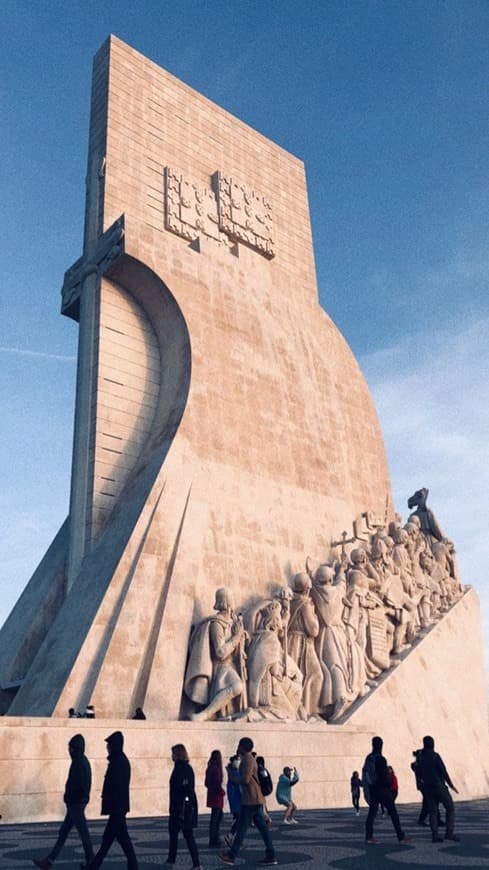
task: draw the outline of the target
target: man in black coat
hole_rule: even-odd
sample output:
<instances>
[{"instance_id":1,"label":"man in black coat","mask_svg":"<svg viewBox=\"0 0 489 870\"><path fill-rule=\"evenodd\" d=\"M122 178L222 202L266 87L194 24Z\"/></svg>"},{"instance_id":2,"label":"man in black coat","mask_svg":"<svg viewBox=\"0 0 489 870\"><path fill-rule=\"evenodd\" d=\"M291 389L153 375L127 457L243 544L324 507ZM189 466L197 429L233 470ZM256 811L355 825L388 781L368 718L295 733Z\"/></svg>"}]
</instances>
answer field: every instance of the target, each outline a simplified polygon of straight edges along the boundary
<instances>
[{"instance_id":1,"label":"man in black coat","mask_svg":"<svg viewBox=\"0 0 489 870\"><path fill-rule=\"evenodd\" d=\"M439 816L438 809L439 802L446 808L446 828L445 839L459 842L459 837L454 834L455 813L453 800L448 790L448 785L454 792L458 793L450 778L443 761L439 754L434 751L434 738L426 735L423 739L423 749L417 753L417 772L422 788L422 792L426 799L429 811L432 842L442 842L443 838L438 835Z\"/></svg>"},{"instance_id":2,"label":"man in black coat","mask_svg":"<svg viewBox=\"0 0 489 870\"><path fill-rule=\"evenodd\" d=\"M130 808L129 795L130 774L131 770L129 761L123 751L123 735L119 730L109 736L106 740L108 751L108 765L103 785L101 814L109 816L102 838L102 842L98 852L92 860L85 865L80 865L87 870L95 870L101 866L115 839L118 841L126 856L128 870L138 870L138 864L134 850L127 827L126 815Z\"/></svg>"},{"instance_id":3,"label":"man in black coat","mask_svg":"<svg viewBox=\"0 0 489 870\"><path fill-rule=\"evenodd\" d=\"M89 801L91 785L91 769L90 764L85 754L85 740L81 734L76 734L70 740L68 746L69 753L72 759L65 787L64 800L66 807L66 814L59 831L57 840L52 850L45 859L33 860L34 865L44 870L49 870L60 852L72 827L75 826L79 834L85 853L85 861L90 862L93 858L94 854L85 816L85 808Z\"/></svg>"}]
</instances>

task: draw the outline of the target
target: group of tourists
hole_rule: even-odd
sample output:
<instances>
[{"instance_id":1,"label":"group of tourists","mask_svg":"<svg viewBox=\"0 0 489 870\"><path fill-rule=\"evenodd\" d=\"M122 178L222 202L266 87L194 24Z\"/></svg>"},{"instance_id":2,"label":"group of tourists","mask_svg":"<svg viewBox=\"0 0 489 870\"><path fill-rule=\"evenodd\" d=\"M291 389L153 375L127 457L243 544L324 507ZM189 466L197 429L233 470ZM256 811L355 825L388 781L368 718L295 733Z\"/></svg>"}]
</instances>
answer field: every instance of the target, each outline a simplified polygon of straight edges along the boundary
<instances>
[{"instance_id":1,"label":"group of tourists","mask_svg":"<svg viewBox=\"0 0 489 870\"><path fill-rule=\"evenodd\" d=\"M137 870L138 864L126 823L126 816L130 808L129 791L131 766L123 750L124 738L119 730L106 737L108 763L103 785L101 814L108 816L99 850L94 852L85 814L91 791L91 766L85 754L85 740L81 734L73 735L68 745L71 762L64 794L66 813L55 844L46 857L32 861L40 870L49 870L56 860L72 827L77 828L85 854L85 863L80 864L81 870L94 870L101 866L114 841L118 841L126 857L128 870ZM265 856L258 864L264 866L277 864L271 830L271 819L266 808L266 797L273 792L273 782L263 757L256 755L252 738L242 737L226 768L228 801L233 818L231 830L224 838L227 849L218 855L223 864L234 865L250 824L256 828L264 842ZM350 781L353 806L358 816L361 787L368 805L365 829L366 842L369 846L380 843L374 835L374 821L380 808L389 815L399 842L406 843L412 841L403 831L395 803L398 789L397 778L382 753L383 741L379 736L372 738L372 751L366 757L360 778L358 771L354 771ZM193 870L202 870L194 832L198 818L198 804L195 789L195 776L184 744L175 744L171 751L174 766L169 780L169 848L166 866L176 864L179 833L183 835L192 860ZM454 804L448 789L457 791L439 754L434 751L434 739L427 735L423 740L423 748L415 751L411 766L423 798L418 824L424 825L428 815L433 843L441 842L439 804L444 807L446 814L446 830L444 839L459 842L454 832ZM220 834L224 805L224 775L221 751L216 749L211 752L205 775L206 803L211 811L209 825L209 848L218 848L222 845ZM292 798L292 788L300 780L296 766L286 765L278 780L275 794L278 804L284 807L283 824L297 824L296 804Z\"/></svg>"},{"instance_id":2,"label":"group of tourists","mask_svg":"<svg viewBox=\"0 0 489 870\"><path fill-rule=\"evenodd\" d=\"M439 754L434 751L434 738L426 735L423 739L423 748L413 751L414 760L410 766L415 775L417 788L422 793L422 805L417 824L425 827L428 816L432 835L432 842L437 843L447 840L459 842L459 838L454 831L455 815L454 804L448 788L458 793ZM360 790L363 786L365 799L369 807L366 822L366 841L368 845L376 845L380 842L374 835L374 821L380 808L383 816L386 812L390 817L399 842L404 843L412 841L403 832L395 803L398 793L398 782L394 771L382 754L383 744L382 738L375 736L372 740L372 751L366 758L363 766L361 780L357 770L353 772L350 782L352 802L355 812L359 815ZM440 836L439 829L442 825L439 809L440 804L445 808L446 820L443 825L446 829L444 838Z\"/></svg>"},{"instance_id":3,"label":"group of tourists","mask_svg":"<svg viewBox=\"0 0 489 870\"><path fill-rule=\"evenodd\" d=\"M94 852L85 814L85 810L90 798L92 778L90 762L85 754L85 740L81 734L74 735L67 744L71 762L64 792L66 811L56 842L46 858L32 859L34 865L42 870L49 870L57 859L72 828L77 829L84 850L85 862L79 865L84 870L94 870L101 866L113 843L116 839L126 856L128 870L137 870L138 864L133 845L127 828L126 816L130 809L129 791L131 770L130 763L123 750L124 742L123 733L116 731L106 738L108 762L103 785L101 814L108 816L100 848ZM232 865L241 847L248 827L253 824L261 834L265 844L265 857L261 865L277 865L270 830L271 820L266 808L266 796L273 792L273 783L263 757L256 757L251 738L243 737L227 767L227 792L234 823L225 840L228 850L218 856L224 863ZM174 765L169 782L169 849L166 865L174 865L176 861L179 833L183 833L193 864L193 870L202 870L194 834L198 816L198 806L195 788L195 778L186 748L183 744L175 744L171 751ZM222 753L217 749L212 751L206 770L207 807L211 809L209 828L209 844L211 848L221 846L220 833L224 802ZM296 805L291 796L292 787L299 781L299 775L295 767L286 766L277 783L276 799L285 809L284 824L296 824Z\"/></svg>"}]
</instances>

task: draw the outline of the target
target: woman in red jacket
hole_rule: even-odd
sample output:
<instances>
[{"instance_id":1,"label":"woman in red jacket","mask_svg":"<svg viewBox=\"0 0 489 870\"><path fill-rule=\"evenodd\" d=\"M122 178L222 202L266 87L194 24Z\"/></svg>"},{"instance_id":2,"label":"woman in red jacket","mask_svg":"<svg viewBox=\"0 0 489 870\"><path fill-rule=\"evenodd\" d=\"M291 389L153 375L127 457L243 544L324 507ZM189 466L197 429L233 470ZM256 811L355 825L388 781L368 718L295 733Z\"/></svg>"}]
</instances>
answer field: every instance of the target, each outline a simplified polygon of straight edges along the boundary
<instances>
[{"instance_id":1,"label":"woman in red jacket","mask_svg":"<svg viewBox=\"0 0 489 870\"><path fill-rule=\"evenodd\" d=\"M205 780L205 785L207 789L207 807L211 808L211 813L209 833L209 847L219 847L221 843L219 836L220 827L223 815L223 801L225 792L222 786L223 778L222 756L220 751L216 749L211 752L206 771Z\"/></svg>"},{"instance_id":2,"label":"woman in red jacket","mask_svg":"<svg viewBox=\"0 0 489 870\"><path fill-rule=\"evenodd\" d=\"M388 787L391 793L393 801L395 801L398 795L398 781L394 771L392 767L388 765L387 769Z\"/></svg>"}]
</instances>

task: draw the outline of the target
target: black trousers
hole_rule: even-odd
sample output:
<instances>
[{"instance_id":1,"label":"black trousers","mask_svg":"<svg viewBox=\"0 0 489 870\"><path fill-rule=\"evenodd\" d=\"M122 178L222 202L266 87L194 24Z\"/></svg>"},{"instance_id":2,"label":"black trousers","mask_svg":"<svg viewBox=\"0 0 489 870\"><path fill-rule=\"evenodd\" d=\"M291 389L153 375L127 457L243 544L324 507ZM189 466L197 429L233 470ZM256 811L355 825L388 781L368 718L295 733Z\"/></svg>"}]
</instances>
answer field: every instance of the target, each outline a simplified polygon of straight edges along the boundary
<instances>
[{"instance_id":1,"label":"black trousers","mask_svg":"<svg viewBox=\"0 0 489 870\"><path fill-rule=\"evenodd\" d=\"M425 786L424 794L428 805L430 821L430 825L433 837L438 836L439 815L438 808L439 802L443 805L446 811L446 837L450 838L454 832L454 826L455 812L453 800L447 787L443 782L426 788Z\"/></svg>"},{"instance_id":2,"label":"black trousers","mask_svg":"<svg viewBox=\"0 0 489 870\"><path fill-rule=\"evenodd\" d=\"M418 824L424 824L426 820L429 816L429 807L427 798L425 794L422 789L420 789L422 796L422 803L420 813L418 819ZM439 807L437 812L438 820L438 826L442 825L441 814L440 816Z\"/></svg>"},{"instance_id":3,"label":"black trousers","mask_svg":"<svg viewBox=\"0 0 489 870\"><path fill-rule=\"evenodd\" d=\"M219 832L220 834L220 827L223 816L223 810L219 808L212 808L211 812L209 830L209 846L216 846L220 845Z\"/></svg>"},{"instance_id":4,"label":"black trousers","mask_svg":"<svg viewBox=\"0 0 489 870\"><path fill-rule=\"evenodd\" d=\"M75 826L79 834L83 846L86 863L90 862L94 855L90 836L85 815L85 805L71 805L67 805L65 818L59 830L57 841L47 858L50 863L54 863L62 848L72 827Z\"/></svg>"},{"instance_id":5,"label":"black trousers","mask_svg":"<svg viewBox=\"0 0 489 870\"><path fill-rule=\"evenodd\" d=\"M352 803L354 808L358 811L359 809L359 804L360 796L359 792L352 792Z\"/></svg>"},{"instance_id":6,"label":"black trousers","mask_svg":"<svg viewBox=\"0 0 489 870\"><path fill-rule=\"evenodd\" d=\"M128 870L138 870L138 864L132 843L128 832L126 818L125 814L115 814L109 816L107 823L102 836L102 842L100 847L94 858L89 865L90 870L97 870L102 864L114 841L117 840L123 851L126 857Z\"/></svg>"},{"instance_id":7,"label":"black trousers","mask_svg":"<svg viewBox=\"0 0 489 870\"><path fill-rule=\"evenodd\" d=\"M378 811L379 805L383 805L387 811L390 817L398 839L400 841L405 838L401 827L399 818L395 804L389 789L379 789L371 788L369 795L369 809L366 821L366 840L372 839L373 835L373 825Z\"/></svg>"},{"instance_id":8,"label":"black trousers","mask_svg":"<svg viewBox=\"0 0 489 870\"><path fill-rule=\"evenodd\" d=\"M179 817L170 815L168 824L169 834L169 849L167 863L175 863L178 849L178 837L180 830L184 837L193 863L193 867L198 867L200 864L198 849L196 844L192 827L183 824Z\"/></svg>"}]
</instances>

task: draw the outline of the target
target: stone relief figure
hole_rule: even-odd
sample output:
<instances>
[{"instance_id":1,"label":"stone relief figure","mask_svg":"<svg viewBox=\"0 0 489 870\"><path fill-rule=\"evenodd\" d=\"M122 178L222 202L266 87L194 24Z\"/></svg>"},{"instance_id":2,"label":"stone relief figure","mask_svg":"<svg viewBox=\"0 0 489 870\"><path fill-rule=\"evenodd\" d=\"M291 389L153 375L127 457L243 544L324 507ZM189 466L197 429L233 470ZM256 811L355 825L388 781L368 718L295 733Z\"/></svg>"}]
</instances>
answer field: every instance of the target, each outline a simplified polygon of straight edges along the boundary
<instances>
[{"instance_id":1,"label":"stone relief figure","mask_svg":"<svg viewBox=\"0 0 489 870\"><path fill-rule=\"evenodd\" d=\"M319 632L319 623L310 594L312 584L309 576L305 572L295 575L293 582L293 595L290 605L290 617L288 625L288 653L295 662L303 675L302 705L309 716L318 715L320 707L320 697L323 679L322 669L315 649L315 640Z\"/></svg>"},{"instance_id":2,"label":"stone relief figure","mask_svg":"<svg viewBox=\"0 0 489 870\"><path fill-rule=\"evenodd\" d=\"M387 524L387 514L367 512L353 520L353 535L343 532L339 541L332 542L327 558L314 572L308 557L305 572L294 575L292 588L283 587L273 596L250 604L242 616L234 614L230 593L224 588L217 589L214 607L215 614L199 623L191 635L184 685L185 696L198 708L189 717L195 721L243 716L250 720L341 720L351 705L377 684L383 672L396 664L413 643L451 608L464 593L458 576L453 543L445 539L433 514L426 506L428 489L420 489L408 500L409 508L416 508L403 528L399 514Z\"/></svg>"},{"instance_id":3,"label":"stone relief figure","mask_svg":"<svg viewBox=\"0 0 489 870\"><path fill-rule=\"evenodd\" d=\"M323 672L323 684L319 704L328 721L334 721L340 717L355 699L366 692L366 675L363 655L354 633L349 630L343 619L346 590L346 577L339 561L334 568L326 564L320 565L314 574L311 591L311 596L319 621L319 632L316 642L317 652Z\"/></svg>"},{"instance_id":4,"label":"stone relief figure","mask_svg":"<svg viewBox=\"0 0 489 870\"><path fill-rule=\"evenodd\" d=\"M407 504L409 509L416 508L409 518L410 522L414 516L418 517L421 530L427 539L430 546L432 541L443 541L445 537L437 521L433 512L428 508L426 503L429 492L428 488L422 488L409 497Z\"/></svg>"},{"instance_id":5,"label":"stone relief figure","mask_svg":"<svg viewBox=\"0 0 489 870\"><path fill-rule=\"evenodd\" d=\"M286 622L288 618L287 598L277 599L267 602L260 602L261 606L253 608L253 625L250 625L250 619L245 614L245 622L251 634L251 638L247 651L248 677L248 703L251 710L258 711L261 718L293 719L307 718L301 704L302 690L302 673L292 658L287 654L285 646Z\"/></svg>"},{"instance_id":6,"label":"stone relief figure","mask_svg":"<svg viewBox=\"0 0 489 870\"><path fill-rule=\"evenodd\" d=\"M242 708L247 708L246 695L246 674L244 660L244 647L245 635L242 619L233 614L231 595L227 589L221 588L216 591L214 608L216 615L202 621L195 629L191 637L189 656L185 677L184 690L189 699L199 705L204 705L204 709L191 715L192 721L203 721L211 719L217 714L228 715L233 712L233 700L240 698Z\"/></svg>"},{"instance_id":7,"label":"stone relief figure","mask_svg":"<svg viewBox=\"0 0 489 870\"><path fill-rule=\"evenodd\" d=\"M381 579L381 584L379 592L385 606L385 611L388 622L388 639L390 655L396 656L411 644L415 635L416 604L412 597L406 590L399 564L400 559L399 551L397 560L393 557L397 546L389 535L378 541L376 549L372 553L372 559L374 567ZM401 529L394 528L393 531L397 538L401 538ZM409 580L406 574L405 581Z\"/></svg>"}]
</instances>

